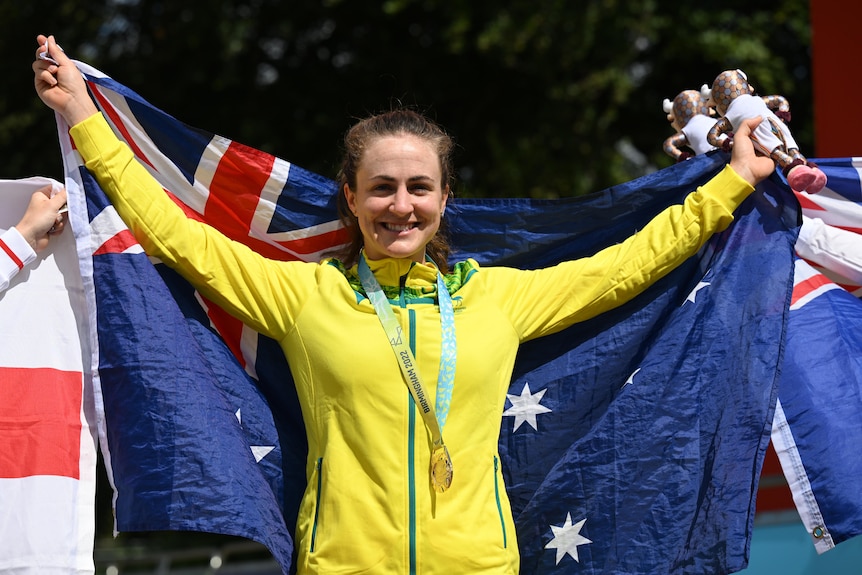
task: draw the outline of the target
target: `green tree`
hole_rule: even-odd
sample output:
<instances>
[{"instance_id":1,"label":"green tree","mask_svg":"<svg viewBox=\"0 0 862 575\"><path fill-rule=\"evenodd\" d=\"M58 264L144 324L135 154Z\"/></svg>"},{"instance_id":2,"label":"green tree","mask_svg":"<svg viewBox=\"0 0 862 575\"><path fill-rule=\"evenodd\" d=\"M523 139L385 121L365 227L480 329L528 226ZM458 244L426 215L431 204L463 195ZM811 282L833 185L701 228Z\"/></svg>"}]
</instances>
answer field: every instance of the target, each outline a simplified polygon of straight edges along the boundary
<instances>
[{"instance_id":1,"label":"green tree","mask_svg":"<svg viewBox=\"0 0 862 575\"><path fill-rule=\"evenodd\" d=\"M723 69L744 68L760 94L782 94L790 100L794 113L792 129L804 152L812 148L813 134L807 0L724 2L718 5L612 0L530 0L488 1L390 0L382 2L243 0L168 2L164 0L58 0L50 15L38 17L35 5L4 0L0 12L7 29L4 68L7 85L0 99L0 147L5 153L6 178L39 173L60 176L51 116L34 97L29 66L36 32L52 32L72 56L94 65L181 120L265 150L329 177L335 174L341 134L355 118L399 103L414 106L437 118L457 139L461 196L565 197L600 190L670 164L660 146L672 132L661 109L661 100L709 82Z\"/></svg>"}]
</instances>

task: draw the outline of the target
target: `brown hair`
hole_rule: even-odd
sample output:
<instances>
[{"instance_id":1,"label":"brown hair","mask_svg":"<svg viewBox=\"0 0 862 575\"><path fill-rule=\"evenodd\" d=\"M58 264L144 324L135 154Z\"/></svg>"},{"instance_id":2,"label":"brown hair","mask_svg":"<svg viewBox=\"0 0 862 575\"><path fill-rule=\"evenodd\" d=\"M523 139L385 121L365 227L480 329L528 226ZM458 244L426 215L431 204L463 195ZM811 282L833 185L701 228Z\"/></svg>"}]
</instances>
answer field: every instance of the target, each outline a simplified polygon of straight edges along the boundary
<instances>
[{"instance_id":1,"label":"brown hair","mask_svg":"<svg viewBox=\"0 0 862 575\"><path fill-rule=\"evenodd\" d=\"M363 240L356 216L350 210L343 191L346 183L352 190L357 190L356 175L365 152L372 142L381 137L397 135L412 135L420 138L429 143L437 153L440 162L441 174L441 188L445 190L449 185L451 195L453 140L440 126L418 112L408 109L401 108L374 115L360 121L348 130L343 141L343 160L337 177L338 185L337 204L339 219L349 233L349 243L336 253L336 257L349 267L357 262L363 244ZM426 247L426 254L444 274L448 272L448 258L450 250L446 230L446 220L442 217L440 227Z\"/></svg>"}]
</instances>

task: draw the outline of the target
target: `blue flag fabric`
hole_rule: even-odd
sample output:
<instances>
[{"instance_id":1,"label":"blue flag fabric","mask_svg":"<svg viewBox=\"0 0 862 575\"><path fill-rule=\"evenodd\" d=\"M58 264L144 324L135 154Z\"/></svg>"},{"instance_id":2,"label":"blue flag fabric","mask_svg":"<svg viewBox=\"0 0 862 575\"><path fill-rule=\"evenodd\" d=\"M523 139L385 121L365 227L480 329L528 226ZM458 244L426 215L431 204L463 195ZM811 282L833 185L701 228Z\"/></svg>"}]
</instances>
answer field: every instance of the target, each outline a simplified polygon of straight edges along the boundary
<instances>
[{"instance_id":1,"label":"blue flag fabric","mask_svg":"<svg viewBox=\"0 0 862 575\"><path fill-rule=\"evenodd\" d=\"M731 573L746 567L754 511L753 499L769 432L782 350L796 212L792 196L778 183L769 180L740 209L734 227L712 240L707 248L628 305L559 334L522 346L502 424L500 449L521 545L521 573ZM542 211L536 202L506 200L504 205L480 207L499 214L527 214L560 235L542 234L548 245L528 241L526 230L518 242L514 231L498 234L510 245L530 246L521 253L500 253L505 263L527 268L587 254L629 235L666 204L677 200L720 167L725 158L715 154L566 205L550 201ZM517 227L535 231L530 222L517 222ZM479 217L474 212L463 220L471 223Z\"/></svg>"},{"instance_id":2,"label":"blue flag fabric","mask_svg":"<svg viewBox=\"0 0 862 575\"><path fill-rule=\"evenodd\" d=\"M798 215L795 197L777 176L763 184L740 208L732 228L714 237L700 252L629 304L564 332L526 344L520 352L501 425L500 453L517 526L523 573L730 573L746 567L757 481L770 430L785 337ZM58 119L74 227L98 339L95 358L102 448L115 493L117 530L196 530L240 535L266 544L287 574L291 566L293 524L305 480L305 437L289 370L277 345L231 320L164 266L147 258L81 164L62 122ZM345 238L333 218L333 182L261 152L187 126L156 109L132 91L87 65L78 63L99 106L118 134L187 212L271 257L313 260ZM457 258L474 257L482 263L531 268L589 254L638 230L655 214L713 176L728 160L716 152L585 198L554 201L508 200L460 200L448 210Z\"/></svg>"},{"instance_id":3,"label":"blue flag fabric","mask_svg":"<svg viewBox=\"0 0 862 575\"><path fill-rule=\"evenodd\" d=\"M801 518L818 552L822 553L862 532L862 462L859 456L859 442L862 435L862 302L817 272L803 260L797 262L796 285L788 332L786 355L774 425L773 441Z\"/></svg>"}]
</instances>

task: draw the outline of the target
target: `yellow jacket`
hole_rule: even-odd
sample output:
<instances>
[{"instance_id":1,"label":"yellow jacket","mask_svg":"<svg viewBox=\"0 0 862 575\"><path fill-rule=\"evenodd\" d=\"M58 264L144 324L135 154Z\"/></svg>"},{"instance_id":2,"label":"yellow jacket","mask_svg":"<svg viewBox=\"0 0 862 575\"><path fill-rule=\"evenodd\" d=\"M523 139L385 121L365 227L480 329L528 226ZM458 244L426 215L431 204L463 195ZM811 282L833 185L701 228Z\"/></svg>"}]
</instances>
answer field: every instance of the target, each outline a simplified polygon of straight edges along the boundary
<instances>
[{"instance_id":1,"label":"yellow jacket","mask_svg":"<svg viewBox=\"0 0 862 575\"><path fill-rule=\"evenodd\" d=\"M181 273L202 294L251 327L279 342L287 358L296 384L308 438L307 487L301 504L296 533L299 573L390 573L395 574L518 573L519 557L514 524L499 465L497 448L502 412L519 343L558 331L626 302L694 252L714 233L732 222L732 211L753 189L728 168L680 204L669 208L629 240L590 257L535 271L480 266L472 259L455 265L446 279L455 309L457 360L453 395L444 435L454 466L453 486L442 494L435 493L429 483L430 436L410 396L392 350L369 300L365 297L354 268L346 270L335 260L313 263L272 261L187 217L178 209L98 114L71 129L78 150L144 249ZM387 294L415 354L421 376L433 398L441 349L434 266L389 259L368 263Z\"/></svg>"}]
</instances>

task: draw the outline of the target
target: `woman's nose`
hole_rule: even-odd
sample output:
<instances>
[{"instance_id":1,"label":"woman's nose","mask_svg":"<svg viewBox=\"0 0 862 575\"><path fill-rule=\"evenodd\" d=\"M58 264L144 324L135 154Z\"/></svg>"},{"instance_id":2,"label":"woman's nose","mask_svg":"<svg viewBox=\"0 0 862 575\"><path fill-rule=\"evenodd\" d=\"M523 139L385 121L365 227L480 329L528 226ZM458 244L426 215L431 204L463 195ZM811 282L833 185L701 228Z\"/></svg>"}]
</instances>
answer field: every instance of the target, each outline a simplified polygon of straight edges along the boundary
<instances>
[{"instance_id":1,"label":"woman's nose","mask_svg":"<svg viewBox=\"0 0 862 575\"><path fill-rule=\"evenodd\" d=\"M405 187L399 187L394 194L390 210L395 213L400 214L406 214L412 212L412 202L411 195Z\"/></svg>"}]
</instances>

